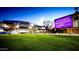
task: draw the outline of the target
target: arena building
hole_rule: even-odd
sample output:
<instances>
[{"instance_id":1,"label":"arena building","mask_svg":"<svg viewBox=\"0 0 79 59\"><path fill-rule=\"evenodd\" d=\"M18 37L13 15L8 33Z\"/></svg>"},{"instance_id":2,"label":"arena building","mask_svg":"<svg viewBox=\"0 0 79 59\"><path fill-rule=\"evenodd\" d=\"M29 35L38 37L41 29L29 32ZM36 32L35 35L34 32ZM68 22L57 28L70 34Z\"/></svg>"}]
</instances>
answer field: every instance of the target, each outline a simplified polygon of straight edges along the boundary
<instances>
[{"instance_id":1,"label":"arena building","mask_svg":"<svg viewBox=\"0 0 79 59\"><path fill-rule=\"evenodd\" d=\"M59 33L73 33L78 34L79 32L79 12L77 11L73 14L72 14L62 17L55 19L54 23L55 23L54 31L58 32Z\"/></svg>"}]
</instances>

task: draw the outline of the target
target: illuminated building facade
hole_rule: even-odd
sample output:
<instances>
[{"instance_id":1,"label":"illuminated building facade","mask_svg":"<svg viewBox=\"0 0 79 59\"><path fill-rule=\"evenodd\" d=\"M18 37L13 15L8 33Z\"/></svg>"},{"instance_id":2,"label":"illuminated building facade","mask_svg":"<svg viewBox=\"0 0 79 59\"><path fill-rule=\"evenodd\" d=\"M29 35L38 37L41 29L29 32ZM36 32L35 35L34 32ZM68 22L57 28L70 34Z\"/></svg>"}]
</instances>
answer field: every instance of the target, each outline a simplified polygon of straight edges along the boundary
<instances>
[{"instance_id":1,"label":"illuminated building facade","mask_svg":"<svg viewBox=\"0 0 79 59\"><path fill-rule=\"evenodd\" d=\"M29 32L28 27L29 29L30 23L25 21L21 21L9 20L2 20L4 21L0 22L0 32L9 32L16 31L15 35L17 33L25 33Z\"/></svg>"},{"instance_id":2,"label":"illuminated building facade","mask_svg":"<svg viewBox=\"0 0 79 59\"><path fill-rule=\"evenodd\" d=\"M58 30L62 30L64 34L65 33L75 33L75 34L79 33L79 13L77 12L74 14L69 15L62 17L61 17L57 19L55 19L55 29Z\"/></svg>"}]
</instances>

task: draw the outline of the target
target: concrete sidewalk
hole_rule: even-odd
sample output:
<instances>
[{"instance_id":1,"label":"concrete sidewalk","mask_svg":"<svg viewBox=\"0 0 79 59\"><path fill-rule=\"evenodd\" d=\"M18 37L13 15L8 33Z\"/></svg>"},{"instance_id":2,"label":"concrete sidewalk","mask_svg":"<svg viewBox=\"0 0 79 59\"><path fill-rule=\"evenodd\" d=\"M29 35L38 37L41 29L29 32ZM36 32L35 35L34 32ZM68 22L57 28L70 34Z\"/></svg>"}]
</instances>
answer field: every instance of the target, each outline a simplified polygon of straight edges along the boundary
<instances>
[{"instance_id":1,"label":"concrete sidewalk","mask_svg":"<svg viewBox=\"0 0 79 59\"><path fill-rule=\"evenodd\" d=\"M54 33L56 34L53 33L48 35L62 35L73 36L79 36L79 34L66 34Z\"/></svg>"}]
</instances>

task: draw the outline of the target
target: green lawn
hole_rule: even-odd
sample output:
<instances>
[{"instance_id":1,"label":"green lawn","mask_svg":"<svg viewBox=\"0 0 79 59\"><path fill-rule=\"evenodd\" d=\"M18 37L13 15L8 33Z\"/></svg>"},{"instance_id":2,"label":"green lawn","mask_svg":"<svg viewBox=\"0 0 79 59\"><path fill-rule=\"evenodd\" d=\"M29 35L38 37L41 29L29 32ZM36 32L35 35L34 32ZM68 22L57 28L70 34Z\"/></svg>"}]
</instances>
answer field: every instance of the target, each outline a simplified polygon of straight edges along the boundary
<instances>
[{"instance_id":1,"label":"green lawn","mask_svg":"<svg viewBox=\"0 0 79 59\"><path fill-rule=\"evenodd\" d=\"M0 34L0 49L3 48L8 48L9 51L79 51L79 36L66 36L62 35L64 36L60 35L55 35L41 34L2 34L4 35Z\"/></svg>"}]
</instances>

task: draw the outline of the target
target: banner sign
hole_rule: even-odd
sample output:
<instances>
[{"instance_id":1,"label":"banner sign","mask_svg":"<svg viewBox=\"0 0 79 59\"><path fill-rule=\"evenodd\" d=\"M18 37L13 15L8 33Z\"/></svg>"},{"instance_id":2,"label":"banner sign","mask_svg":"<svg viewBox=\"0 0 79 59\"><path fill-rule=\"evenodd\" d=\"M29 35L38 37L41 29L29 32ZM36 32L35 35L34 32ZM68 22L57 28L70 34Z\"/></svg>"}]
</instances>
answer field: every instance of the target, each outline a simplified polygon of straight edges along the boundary
<instances>
[{"instance_id":1,"label":"banner sign","mask_svg":"<svg viewBox=\"0 0 79 59\"><path fill-rule=\"evenodd\" d=\"M73 26L72 20L72 16L70 15L68 16L63 17L56 19L55 20L55 28L72 28Z\"/></svg>"}]
</instances>

